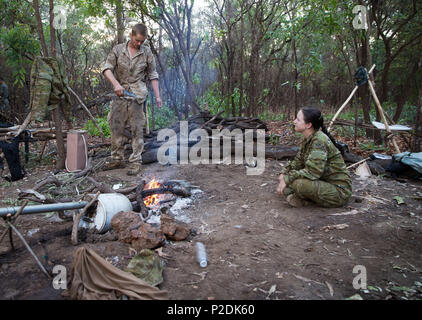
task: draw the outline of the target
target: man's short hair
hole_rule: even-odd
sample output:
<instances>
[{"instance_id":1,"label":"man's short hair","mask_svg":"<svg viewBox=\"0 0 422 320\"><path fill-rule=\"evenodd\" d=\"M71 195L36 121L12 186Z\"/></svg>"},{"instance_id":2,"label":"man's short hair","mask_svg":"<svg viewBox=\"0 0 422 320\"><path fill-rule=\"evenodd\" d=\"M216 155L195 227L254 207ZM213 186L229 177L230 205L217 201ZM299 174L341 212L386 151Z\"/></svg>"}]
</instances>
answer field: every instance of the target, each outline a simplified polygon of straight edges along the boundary
<instances>
[{"instance_id":1,"label":"man's short hair","mask_svg":"<svg viewBox=\"0 0 422 320\"><path fill-rule=\"evenodd\" d=\"M136 36L136 34L145 36L146 38L147 36L147 27L142 23L138 23L132 27L132 35L135 36Z\"/></svg>"}]
</instances>

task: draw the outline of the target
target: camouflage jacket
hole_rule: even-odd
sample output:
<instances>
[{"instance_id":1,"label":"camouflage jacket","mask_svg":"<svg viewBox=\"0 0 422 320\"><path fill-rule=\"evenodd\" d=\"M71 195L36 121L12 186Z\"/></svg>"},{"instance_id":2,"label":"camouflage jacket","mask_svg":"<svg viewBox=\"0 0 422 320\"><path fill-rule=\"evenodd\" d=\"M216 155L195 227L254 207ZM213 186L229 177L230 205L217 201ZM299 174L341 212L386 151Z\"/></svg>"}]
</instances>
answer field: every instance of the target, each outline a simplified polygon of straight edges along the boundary
<instances>
[{"instance_id":1,"label":"camouflage jacket","mask_svg":"<svg viewBox=\"0 0 422 320\"><path fill-rule=\"evenodd\" d=\"M156 70L156 65L154 57L149 46L143 44L135 55L131 59L128 49L128 41L126 43L115 45L109 54L102 68L102 73L108 69L110 69L114 74L118 82L127 90L131 91L139 98L137 102L142 103L145 99L148 93L146 82L148 80L158 79L158 74Z\"/></svg>"},{"instance_id":2,"label":"camouflage jacket","mask_svg":"<svg viewBox=\"0 0 422 320\"><path fill-rule=\"evenodd\" d=\"M30 81L30 107L33 114L31 119L42 120L47 112L51 111L60 106L64 114L66 121L70 122L70 102L71 104L68 88L68 84L63 61L50 57L35 57L31 70Z\"/></svg>"},{"instance_id":3,"label":"camouflage jacket","mask_svg":"<svg viewBox=\"0 0 422 320\"><path fill-rule=\"evenodd\" d=\"M350 174L347 170L343 159L339 151L332 142L329 137L319 130L303 141L299 151L293 161L289 162L287 166L282 171L287 187L295 180L299 178L304 178L312 180L321 180L332 184L348 191L351 191L352 186Z\"/></svg>"}]
</instances>

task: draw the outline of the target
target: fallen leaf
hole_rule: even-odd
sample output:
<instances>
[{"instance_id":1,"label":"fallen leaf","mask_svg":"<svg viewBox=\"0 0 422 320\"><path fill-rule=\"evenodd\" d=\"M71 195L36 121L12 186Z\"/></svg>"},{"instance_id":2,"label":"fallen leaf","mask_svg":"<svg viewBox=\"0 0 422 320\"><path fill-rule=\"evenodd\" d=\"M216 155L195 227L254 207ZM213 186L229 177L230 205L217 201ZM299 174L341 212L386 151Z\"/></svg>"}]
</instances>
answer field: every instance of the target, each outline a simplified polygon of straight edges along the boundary
<instances>
[{"instance_id":1,"label":"fallen leaf","mask_svg":"<svg viewBox=\"0 0 422 320\"><path fill-rule=\"evenodd\" d=\"M363 300L363 298L358 294L356 294L348 298L345 299L347 300Z\"/></svg>"},{"instance_id":2,"label":"fallen leaf","mask_svg":"<svg viewBox=\"0 0 422 320\"><path fill-rule=\"evenodd\" d=\"M399 196L396 196L392 199L396 200L398 205L403 204L404 204L404 202L403 198Z\"/></svg>"},{"instance_id":3,"label":"fallen leaf","mask_svg":"<svg viewBox=\"0 0 422 320\"><path fill-rule=\"evenodd\" d=\"M328 232L330 230L335 230L333 229L341 230L346 228L350 226L347 224L338 224L336 225L328 225L321 228L323 230L326 232Z\"/></svg>"},{"instance_id":4,"label":"fallen leaf","mask_svg":"<svg viewBox=\"0 0 422 320\"><path fill-rule=\"evenodd\" d=\"M268 290L268 294L266 298L267 300L271 295L272 294L276 291L276 285L272 285L269 291Z\"/></svg>"},{"instance_id":5,"label":"fallen leaf","mask_svg":"<svg viewBox=\"0 0 422 320\"><path fill-rule=\"evenodd\" d=\"M323 285L323 284L317 281L306 278L298 275L294 275L297 279L307 282L313 282L318 284Z\"/></svg>"},{"instance_id":6,"label":"fallen leaf","mask_svg":"<svg viewBox=\"0 0 422 320\"><path fill-rule=\"evenodd\" d=\"M349 211L340 213L330 214L330 216L338 216L353 215L357 214L360 212L357 210L353 210Z\"/></svg>"},{"instance_id":7,"label":"fallen leaf","mask_svg":"<svg viewBox=\"0 0 422 320\"><path fill-rule=\"evenodd\" d=\"M333 296L334 293L333 288L331 284L329 282L325 281L325 283L327 286L329 290L331 296Z\"/></svg>"},{"instance_id":8,"label":"fallen leaf","mask_svg":"<svg viewBox=\"0 0 422 320\"><path fill-rule=\"evenodd\" d=\"M407 292L416 293L417 291L413 289L403 286L401 287L397 286L393 286L391 289L394 291L400 291Z\"/></svg>"}]
</instances>

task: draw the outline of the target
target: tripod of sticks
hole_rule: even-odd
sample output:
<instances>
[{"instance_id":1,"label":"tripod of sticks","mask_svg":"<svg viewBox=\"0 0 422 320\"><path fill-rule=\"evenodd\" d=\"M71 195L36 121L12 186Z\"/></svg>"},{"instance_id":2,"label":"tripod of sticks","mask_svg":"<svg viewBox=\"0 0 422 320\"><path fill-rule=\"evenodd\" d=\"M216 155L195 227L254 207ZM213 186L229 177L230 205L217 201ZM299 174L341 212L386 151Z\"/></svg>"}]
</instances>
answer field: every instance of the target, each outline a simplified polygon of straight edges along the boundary
<instances>
[{"instance_id":1,"label":"tripod of sticks","mask_svg":"<svg viewBox=\"0 0 422 320\"><path fill-rule=\"evenodd\" d=\"M387 139L391 138L393 146L396 152L396 153L400 153L400 149L399 149L396 141L394 135L393 135L386 119L386 114L381 105L378 98L374 88L374 84L368 75L375 69L375 63L367 73L367 80L369 87L371 93L377 107L382 120L385 126L387 133ZM350 101L356 92L359 86L357 84L349 96L343 104L338 110L330 122L327 130L330 131L335 120ZM390 120L392 123L391 119Z\"/></svg>"}]
</instances>

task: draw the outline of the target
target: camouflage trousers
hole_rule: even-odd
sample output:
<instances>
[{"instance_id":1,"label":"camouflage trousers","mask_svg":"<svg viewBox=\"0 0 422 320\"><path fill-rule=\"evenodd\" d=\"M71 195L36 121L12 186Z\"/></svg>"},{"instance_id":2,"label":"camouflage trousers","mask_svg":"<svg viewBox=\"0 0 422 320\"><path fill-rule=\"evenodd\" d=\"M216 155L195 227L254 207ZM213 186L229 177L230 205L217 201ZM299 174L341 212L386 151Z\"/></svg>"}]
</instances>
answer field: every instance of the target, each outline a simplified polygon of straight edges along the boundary
<instances>
[{"instance_id":1,"label":"camouflage trousers","mask_svg":"<svg viewBox=\"0 0 422 320\"><path fill-rule=\"evenodd\" d=\"M284 195L295 194L301 199L310 200L323 207L341 207L347 203L351 195L351 190L344 189L340 187L334 185L321 180L297 179L289 186L284 189Z\"/></svg>"},{"instance_id":2,"label":"camouflage trousers","mask_svg":"<svg viewBox=\"0 0 422 320\"><path fill-rule=\"evenodd\" d=\"M143 157L141 157L144 147L143 130L145 122L145 115L143 111L142 105L132 100L118 99L120 100L113 100L110 112L108 116L108 122L110 127L112 144L111 149L111 156L113 160L125 160L124 150L124 146L128 139L124 133L125 129L129 124L132 137L132 153L129 158L129 162L141 162Z\"/></svg>"}]
</instances>

